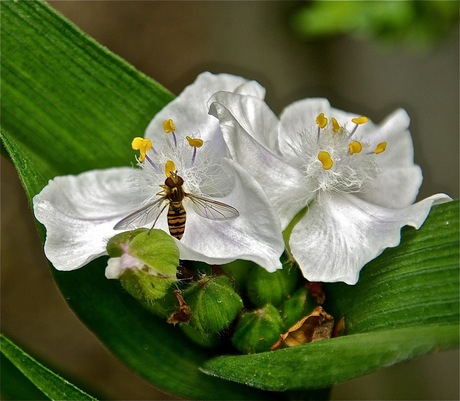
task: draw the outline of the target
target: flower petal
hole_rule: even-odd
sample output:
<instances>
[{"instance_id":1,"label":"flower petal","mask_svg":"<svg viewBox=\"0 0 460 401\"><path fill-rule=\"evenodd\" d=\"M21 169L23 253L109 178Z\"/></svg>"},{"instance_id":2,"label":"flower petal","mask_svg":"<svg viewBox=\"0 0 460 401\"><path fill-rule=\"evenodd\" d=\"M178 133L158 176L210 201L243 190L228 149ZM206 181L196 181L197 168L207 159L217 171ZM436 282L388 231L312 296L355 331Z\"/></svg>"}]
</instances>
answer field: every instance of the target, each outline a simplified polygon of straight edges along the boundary
<instances>
[{"instance_id":1,"label":"flower petal","mask_svg":"<svg viewBox=\"0 0 460 401\"><path fill-rule=\"evenodd\" d=\"M400 209L388 209L368 203L352 195L333 193L322 193L313 203L305 216L293 229L290 240L290 246L293 255L299 264L305 278L311 281L328 282L342 281L348 284L355 284L358 280L360 271L365 264L382 253L385 248L397 246L400 241L400 231L403 226L408 225L418 228L423 224L432 206L437 203L441 203L451 200L448 196L441 194L434 195L406 208Z\"/></svg>"},{"instance_id":2,"label":"flower petal","mask_svg":"<svg viewBox=\"0 0 460 401\"><path fill-rule=\"evenodd\" d=\"M106 244L109 238L120 232L112 229L119 220L133 211L143 201L137 192L130 192L129 182L137 172L135 168L115 168L104 170L94 170L75 176L64 176L54 178L33 200L35 217L46 227L47 231L45 246L45 254L56 269L65 271L77 269L99 256L106 254Z\"/></svg>"},{"instance_id":3,"label":"flower petal","mask_svg":"<svg viewBox=\"0 0 460 401\"><path fill-rule=\"evenodd\" d=\"M410 167L391 168L382 170L375 181L367 183L365 190L360 193L356 194L359 198L376 205L389 208L402 208L411 205L415 200L423 179L421 170L419 166L414 165Z\"/></svg>"},{"instance_id":4,"label":"flower petal","mask_svg":"<svg viewBox=\"0 0 460 401\"><path fill-rule=\"evenodd\" d=\"M248 80L240 77L227 74L220 74L216 75L206 72L199 75L193 84L186 87L183 92L160 111L152 120L148 126L145 133L145 137L151 139L155 145L158 141L164 137L162 126L164 120L173 119L176 127L176 134L185 138L186 135L192 135L201 134L202 140L210 140L214 141L214 136L219 129L218 121L208 115L206 104L209 98L215 93L219 91L233 91Z\"/></svg>"},{"instance_id":5,"label":"flower petal","mask_svg":"<svg viewBox=\"0 0 460 401\"><path fill-rule=\"evenodd\" d=\"M279 221L272 209L262 189L251 175L233 161L223 160L223 166L235 175L235 187L229 195L218 200L237 208L240 215L235 219L219 221L210 220L199 216L194 212L189 201L186 206L187 214L187 220L185 233L181 241L177 241L181 259L196 260L210 264L225 263L240 259L250 260L264 267L267 271L272 272L282 267L279 259L284 249L284 242Z\"/></svg>"},{"instance_id":6,"label":"flower petal","mask_svg":"<svg viewBox=\"0 0 460 401\"><path fill-rule=\"evenodd\" d=\"M264 87L261 86L258 82L254 81L249 81L244 83L237 87L234 91L234 93L241 95L251 96L256 97L260 99L264 99L266 91Z\"/></svg>"},{"instance_id":7,"label":"flower petal","mask_svg":"<svg viewBox=\"0 0 460 401\"><path fill-rule=\"evenodd\" d=\"M387 149L376 157L376 161L381 169L396 168L414 166L414 153L412 139L408 128L410 120L407 112L402 109L398 109L387 117L384 121L371 132L364 137L370 141L373 148L380 142L388 142ZM366 123L357 130L366 129Z\"/></svg>"},{"instance_id":8,"label":"flower petal","mask_svg":"<svg viewBox=\"0 0 460 401\"><path fill-rule=\"evenodd\" d=\"M276 116L263 100L256 97L221 91L213 95L207 104L210 105L210 114L217 116L211 104L217 103L231 112L233 117L242 127L245 131L251 133L254 139L274 153L278 153L278 141L277 134L279 121Z\"/></svg>"},{"instance_id":9,"label":"flower petal","mask_svg":"<svg viewBox=\"0 0 460 401\"><path fill-rule=\"evenodd\" d=\"M273 207L279 215L283 230L289 224L292 219L307 203L312 198L308 185L304 185L304 176L300 170L286 163L283 159L261 144L241 126L230 110L220 103L215 102L210 105L210 113L219 119L224 138L230 151L231 156L253 176L262 187L269 198Z\"/></svg>"},{"instance_id":10,"label":"flower petal","mask_svg":"<svg viewBox=\"0 0 460 401\"><path fill-rule=\"evenodd\" d=\"M380 172L377 180L369 183L359 197L367 201L384 207L393 208L400 208L408 206L414 202L417 195L423 179L420 167L414 164L413 157L414 159L413 145L410 133L408 127L410 120L406 112L402 109L398 109L386 118L380 125L375 127L369 132L364 135L364 138L370 142L373 149L379 142L387 142L387 149L382 153L375 155L374 159L379 168ZM366 123L357 130L366 129L369 123Z\"/></svg>"}]
</instances>

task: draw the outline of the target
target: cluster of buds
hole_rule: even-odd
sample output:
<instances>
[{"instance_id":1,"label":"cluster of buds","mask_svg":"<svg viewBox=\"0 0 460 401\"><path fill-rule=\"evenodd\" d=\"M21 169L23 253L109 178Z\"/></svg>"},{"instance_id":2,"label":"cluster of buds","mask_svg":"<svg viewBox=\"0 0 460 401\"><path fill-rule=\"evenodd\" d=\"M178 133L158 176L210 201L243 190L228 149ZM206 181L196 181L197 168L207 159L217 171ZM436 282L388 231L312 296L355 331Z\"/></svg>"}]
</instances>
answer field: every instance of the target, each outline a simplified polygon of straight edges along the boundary
<instances>
[{"instance_id":1,"label":"cluster of buds","mask_svg":"<svg viewBox=\"0 0 460 401\"><path fill-rule=\"evenodd\" d=\"M283 268L271 274L252 262L240 260L219 266L212 266L201 262L181 261L174 240L162 230L137 229L117 235L109 241L107 248L110 257L106 274L108 278L118 278L123 288L152 313L179 327L191 340L201 346L209 348L216 347L227 341L240 353L255 353L273 350L280 347L300 345L309 342L331 337L335 320L321 308L325 297L319 284L308 283L301 275L297 265L284 255L282 259Z\"/></svg>"}]
</instances>

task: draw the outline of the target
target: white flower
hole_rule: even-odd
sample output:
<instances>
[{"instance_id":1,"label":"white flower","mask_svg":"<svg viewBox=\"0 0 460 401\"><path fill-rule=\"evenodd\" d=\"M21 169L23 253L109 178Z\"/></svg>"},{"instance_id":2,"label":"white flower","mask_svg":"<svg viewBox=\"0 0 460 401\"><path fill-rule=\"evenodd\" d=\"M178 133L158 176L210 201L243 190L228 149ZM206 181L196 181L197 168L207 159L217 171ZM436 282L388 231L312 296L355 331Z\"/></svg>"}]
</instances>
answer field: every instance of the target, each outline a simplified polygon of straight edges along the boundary
<instances>
[{"instance_id":1,"label":"white flower","mask_svg":"<svg viewBox=\"0 0 460 401\"><path fill-rule=\"evenodd\" d=\"M385 248L397 246L400 241L400 230L405 224L419 228L426 218L432 205L450 200L447 195L437 194L413 205L422 181L421 169L413 163L413 146L408 128L409 118L405 111L397 110L380 125L375 125L366 118L334 109L325 99L308 99L296 102L285 109L279 120L261 98L222 92L214 95L210 102L210 113L219 118L226 142L233 158L254 175L266 192L279 216L283 230L299 212L306 208L307 212L293 228L289 241L289 246L306 279L311 281L357 283L361 267L379 255Z\"/></svg>"},{"instance_id":2,"label":"white flower","mask_svg":"<svg viewBox=\"0 0 460 401\"><path fill-rule=\"evenodd\" d=\"M142 137L133 142L133 147L141 151L140 168L117 168L89 171L76 176L55 177L34 199L34 215L48 229L44 252L58 270L73 270L106 253L106 244L109 239L120 232L113 227L129 215L142 207L146 208L158 198L167 177L177 171L177 176L182 177L185 192L193 195L210 197L237 210L236 215L218 221L203 217L207 212L194 206L189 197L182 199L187 215L185 231L181 240L177 240L181 259L202 261L210 264L225 263L238 259L251 260L271 271L281 268L279 258L284 249L280 225L262 189L255 179L229 157L217 120L207 114L206 102L212 94L220 90L252 95L262 98L265 91L257 84L235 76L204 73L179 96L156 115L146 130L146 137L153 142L153 149L144 148ZM150 216L131 220L142 223L146 227L150 227L161 208L149 211ZM167 207L155 223L155 227L168 232ZM117 225L125 229L135 228L126 223Z\"/></svg>"}]
</instances>

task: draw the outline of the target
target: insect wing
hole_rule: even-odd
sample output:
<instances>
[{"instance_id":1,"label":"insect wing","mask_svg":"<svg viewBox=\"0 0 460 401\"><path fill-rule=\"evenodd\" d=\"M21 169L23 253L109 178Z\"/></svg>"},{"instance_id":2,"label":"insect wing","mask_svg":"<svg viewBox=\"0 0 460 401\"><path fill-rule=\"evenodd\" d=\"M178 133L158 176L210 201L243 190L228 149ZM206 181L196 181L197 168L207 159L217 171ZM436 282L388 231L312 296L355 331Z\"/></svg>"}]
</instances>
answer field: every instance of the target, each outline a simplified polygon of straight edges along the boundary
<instances>
[{"instance_id":1,"label":"insect wing","mask_svg":"<svg viewBox=\"0 0 460 401\"><path fill-rule=\"evenodd\" d=\"M216 201L212 199L200 196L189 194L185 194L192 202L193 208L198 215L205 218L213 220L226 220L235 218L239 216L239 213L236 209L229 205L221 202Z\"/></svg>"},{"instance_id":2,"label":"insect wing","mask_svg":"<svg viewBox=\"0 0 460 401\"><path fill-rule=\"evenodd\" d=\"M120 221L114 226L114 230L131 229L139 228L153 221L156 223L158 218L166 206L162 207L163 201L167 198L162 197L157 199L153 202L148 204L142 208L132 213Z\"/></svg>"}]
</instances>

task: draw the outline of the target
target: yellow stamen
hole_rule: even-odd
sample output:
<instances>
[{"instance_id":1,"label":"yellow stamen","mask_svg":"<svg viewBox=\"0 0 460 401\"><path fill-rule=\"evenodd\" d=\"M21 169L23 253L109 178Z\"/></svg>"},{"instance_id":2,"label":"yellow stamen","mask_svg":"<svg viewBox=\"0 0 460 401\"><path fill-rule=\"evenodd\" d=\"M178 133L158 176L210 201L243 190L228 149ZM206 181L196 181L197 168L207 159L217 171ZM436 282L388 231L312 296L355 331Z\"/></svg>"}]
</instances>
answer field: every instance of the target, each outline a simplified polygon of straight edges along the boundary
<instances>
[{"instance_id":1,"label":"yellow stamen","mask_svg":"<svg viewBox=\"0 0 460 401\"><path fill-rule=\"evenodd\" d=\"M387 142L381 142L383 143L379 143L374 150L373 153L378 154L384 152L386 150Z\"/></svg>"},{"instance_id":2,"label":"yellow stamen","mask_svg":"<svg viewBox=\"0 0 460 401\"><path fill-rule=\"evenodd\" d=\"M332 120L333 130L336 133L338 133L340 128L340 126L338 122L335 118L330 119Z\"/></svg>"},{"instance_id":3,"label":"yellow stamen","mask_svg":"<svg viewBox=\"0 0 460 401\"><path fill-rule=\"evenodd\" d=\"M165 176L168 177L172 176L175 171L176 171L176 167L174 162L170 160L168 160L165 164Z\"/></svg>"},{"instance_id":4,"label":"yellow stamen","mask_svg":"<svg viewBox=\"0 0 460 401\"><path fill-rule=\"evenodd\" d=\"M364 116L360 116L360 117L353 118L351 121L356 124L359 125L363 124L367 122L368 122L368 118Z\"/></svg>"},{"instance_id":5,"label":"yellow stamen","mask_svg":"<svg viewBox=\"0 0 460 401\"><path fill-rule=\"evenodd\" d=\"M152 148L152 143L150 139L146 139L141 137L138 137L134 138L131 145L133 150L139 150L140 154L139 161L142 162L144 161L146 156L146 152Z\"/></svg>"},{"instance_id":6,"label":"yellow stamen","mask_svg":"<svg viewBox=\"0 0 460 401\"><path fill-rule=\"evenodd\" d=\"M331 158L329 153L325 151L320 151L318 154L318 159L322 164L323 169L327 170L331 169L334 163L332 159Z\"/></svg>"},{"instance_id":7,"label":"yellow stamen","mask_svg":"<svg viewBox=\"0 0 460 401\"><path fill-rule=\"evenodd\" d=\"M186 136L186 138L188 142L191 147L200 148L203 144L203 140L198 138L191 138L190 136Z\"/></svg>"},{"instance_id":8,"label":"yellow stamen","mask_svg":"<svg viewBox=\"0 0 460 401\"><path fill-rule=\"evenodd\" d=\"M350 155L352 155L356 153L360 153L362 150L362 145L359 141L355 141L349 144L349 151Z\"/></svg>"},{"instance_id":9,"label":"yellow stamen","mask_svg":"<svg viewBox=\"0 0 460 401\"><path fill-rule=\"evenodd\" d=\"M163 128L165 133L169 133L175 131L175 125L172 119L168 119L163 122Z\"/></svg>"},{"instance_id":10,"label":"yellow stamen","mask_svg":"<svg viewBox=\"0 0 460 401\"><path fill-rule=\"evenodd\" d=\"M325 117L324 113L320 113L317 117L316 119L316 123L321 129L325 127L326 127L327 123L328 123L328 119Z\"/></svg>"}]
</instances>

